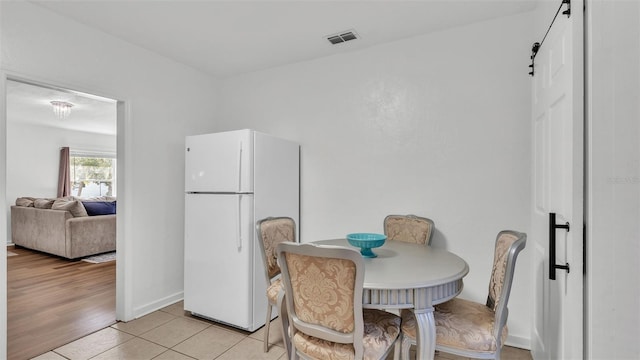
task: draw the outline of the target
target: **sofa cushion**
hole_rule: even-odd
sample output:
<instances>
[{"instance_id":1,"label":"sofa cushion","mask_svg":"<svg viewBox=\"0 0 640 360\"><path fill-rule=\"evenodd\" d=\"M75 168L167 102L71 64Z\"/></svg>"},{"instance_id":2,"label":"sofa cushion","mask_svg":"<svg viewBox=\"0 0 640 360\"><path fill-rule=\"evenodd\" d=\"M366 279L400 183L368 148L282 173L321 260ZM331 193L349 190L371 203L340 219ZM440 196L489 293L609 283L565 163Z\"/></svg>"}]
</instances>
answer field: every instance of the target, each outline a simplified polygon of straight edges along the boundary
<instances>
[{"instance_id":1,"label":"sofa cushion","mask_svg":"<svg viewBox=\"0 0 640 360\"><path fill-rule=\"evenodd\" d=\"M78 200L84 202L108 201L110 202L115 201L118 199L114 196L108 196L88 197L81 197L73 196L72 195L71 200Z\"/></svg>"},{"instance_id":2,"label":"sofa cushion","mask_svg":"<svg viewBox=\"0 0 640 360\"><path fill-rule=\"evenodd\" d=\"M44 209L51 209L55 199L38 198L34 200L33 205L35 208Z\"/></svg>"},{"instance_id":3,"label":"sofa cushion","mask_svg":"<svg viewBox=\"0 0 640 360\"><path fill-rule=\"evenodd\" d=\"M104 215L116 214L116 201L83 201L82 203L86 211L89 216Z\"/></svg>"},{"instance_id":4,"label":"sofa cushion","mask_svg":"<svg viewBox=\"0 0 640 360\"><path fill-rule=\"evenodd\" d=\"M88 215L81 201L61 199L56 199L53 204L52 209L57 210L64 210L68 211L75 217L79 217L88 216Z\"/></svg>"},{"instance_id":5,"label":"sofa cushion","mask_svg":"<svg viewBox=\"0 0 640 360\"><path fill-rule=\"evenodd\" d=\"M31 197L20 197L16 199L16 206L29 207L34 207L34 202L35 198Z\"/></svg>"}]
</instances>

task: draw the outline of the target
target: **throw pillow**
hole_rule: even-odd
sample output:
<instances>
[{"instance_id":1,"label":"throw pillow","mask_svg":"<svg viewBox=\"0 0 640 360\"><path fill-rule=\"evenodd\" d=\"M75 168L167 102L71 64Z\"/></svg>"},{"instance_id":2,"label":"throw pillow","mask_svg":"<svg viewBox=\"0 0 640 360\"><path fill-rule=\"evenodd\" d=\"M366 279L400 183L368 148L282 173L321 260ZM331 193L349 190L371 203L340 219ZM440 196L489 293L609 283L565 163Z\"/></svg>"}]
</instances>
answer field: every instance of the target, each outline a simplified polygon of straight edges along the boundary
<instances>
[{"instance_id":1,"label":"throw pillow","mask_svg":"<svg viewBox=\"0 0 640 360\"><path fill-rule=\"evenodd\" d=\"M68 211L75 217L83 217L88 215L81 201L73 200L57 199L53 204L52 209L57 210L64 210Z\"/></svg>"},{"instance_id":2,"label":"throw pillow","mask_svg":"<svg viewBox=\"0 0 640 360\"><path fill-rule=\"evenodd\" d=\"M34 202L35 198L31 197L19 197L21 198L17 198L15 204L17 205L15 206L30 207L34 207Z\"/></svg>"},{"instance_id":3,"label":"throw pillow","mask_svg":"<svg viewBox=\"0 0 640 360\"><path fill-rule=\"evenodd\" d=\"M82 203L86 211L89 216L105 215L116 214L116 201L86 201Z\"/></svg>"},{"instance_id":4,"label":"throw pillow","mask_svg":"<svg viewBox=\"0 0 640 360\"><path fill-rule=\"evenodd\" d=\"M35 208L44 209L51 209L54 202L54 199L49 199L39 198L34 200L34 206Z\"/></svg>"}]
</instances>

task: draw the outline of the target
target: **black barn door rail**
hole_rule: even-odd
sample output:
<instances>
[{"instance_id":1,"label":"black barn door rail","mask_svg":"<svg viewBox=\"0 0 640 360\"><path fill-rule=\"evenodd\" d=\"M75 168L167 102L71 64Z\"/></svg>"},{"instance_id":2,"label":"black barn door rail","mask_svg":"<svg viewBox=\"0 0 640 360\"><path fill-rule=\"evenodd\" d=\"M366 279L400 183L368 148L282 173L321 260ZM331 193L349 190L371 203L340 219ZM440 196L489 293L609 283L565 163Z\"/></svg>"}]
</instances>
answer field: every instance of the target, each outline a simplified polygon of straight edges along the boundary
<instances>
[{"instance_id":1,"label":"black barn door rail","mask_svg":"<svg viewBox=\"0 0 640 360\"><path fill-rule=\"evenodd\" d=\"M531 60L529 75L534 76L535 71L534 66L535 58L540 48L543 44L549 32L562 8L565 4L567 5L566 10L562 11L562 14L570 18L571 12L571 0L562 0L562 1L542 40L542 41L534 43L532 47L532 53L530 57Z\"/></svg>"}]
</instances>

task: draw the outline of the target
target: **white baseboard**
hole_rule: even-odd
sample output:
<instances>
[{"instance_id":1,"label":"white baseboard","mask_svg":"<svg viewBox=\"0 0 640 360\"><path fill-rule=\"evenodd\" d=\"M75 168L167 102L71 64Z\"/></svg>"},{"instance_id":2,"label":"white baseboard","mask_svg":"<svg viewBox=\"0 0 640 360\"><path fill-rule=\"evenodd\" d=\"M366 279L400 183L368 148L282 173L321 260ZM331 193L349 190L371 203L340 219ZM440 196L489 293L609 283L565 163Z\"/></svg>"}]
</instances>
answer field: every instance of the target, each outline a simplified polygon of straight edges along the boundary
<instances>
[{"instance_id":1,"label":"white baseboard","mask_svg":"<svg viewBox=\"0 0 640 360\"><path fill-rule=\"evenodd\" d=\"M133 315L133 319L136 319L168 306L173 304L184 299L184 295L182 291L158 300L136 308L134 308Z\"/></svg>"},{"instance_id":2,"label":"white baseboard","mask_svg":"<svg viewBox=\"0 0 640 360\"><path fill-rule=\"evenodd\" d=\"M518 336L508 335L508 337L506 341L505 340L505 345L519 348L529 350L531 349L530 343L530 339L531 338Z\"/></svg>"}]
</instances>

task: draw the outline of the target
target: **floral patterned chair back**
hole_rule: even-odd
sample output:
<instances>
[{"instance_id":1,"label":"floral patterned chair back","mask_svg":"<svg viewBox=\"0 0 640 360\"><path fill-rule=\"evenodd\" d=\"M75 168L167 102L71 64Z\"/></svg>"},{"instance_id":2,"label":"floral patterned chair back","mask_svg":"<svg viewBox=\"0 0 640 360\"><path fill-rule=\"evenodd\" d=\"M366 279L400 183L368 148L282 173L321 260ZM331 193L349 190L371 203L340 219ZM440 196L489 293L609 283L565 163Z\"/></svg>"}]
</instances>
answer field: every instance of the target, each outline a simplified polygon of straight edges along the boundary
<instances>
[{"instance_id":1,"label":"floral patterned chair back","mask_svg":"<svg viewBox=\"0 0 640 360\"><path fill-rule=\"evenodd\" d=\"M499 310L500 301L508 301L510 290L512 284L515 262L515 258L520 251L524 248L526 240L522 237L525 235L510 231L502 231L497 237L495 244L493 267L490 279L488 295L486 305L495 312ZM504 293L504 299L502 296Z\"/></svg>"},{"instance_id":2,"label":"floral patterned chair back","mask_svg":"<svg viewBox=\"0 0 640 360\"><path fill-rule=\"evenodd\" d=\"M435 307L434 316L436 327L436 350L468 358L500 359L501 351L508 334L507 322L508 314L507 305L514 275L517 256L526 247L526 234L509 230L503 230L497 235L494 250L494 258L487 299L485 304L458 298L450 300ZM402 328L403 332L402 359L408 358L410 344L415 344L416 327L415 318L410 312L402 312L403 323Z\"/></svg>"},{"instance_id":3,"label":"floral patterned chair back","mask_svg":"<svg viewBox=\"0 0 640 360\"><path fill-rule=\"evenodd\" d=\"M277 262L276 246L283 241L296 242L296 226L294 220L289 217L268 217L258 222L257 227L259 242L261 247L267 279L270 282L275 277L280 274L280 269Z\"/></svg>"},{"instance_id":4,"label":"floral patterned chair back","mask_svg":"<svg viewBox=\"0 0 640 360\"><path fill-rule=\"evenodd\" d=\"M305 244L282 243L278 247L278 254L281 266L286 297L283 304L287 309L287 324L290 324L291 346L286 347L292 351L294 359L301 355L305 358L324 359L383 359L400 335L400 317L380 310L363 310L362 304L364 273L364 262L359 252L351 248Z\"/></svg>"},{"instance_id":5,"label":"floral patterned chair back","mask_svg":"<svg viewBox=\"0 0 640 360\"><path fill-rule=\"evenodd\" d=\"M286 217L269 217L258 221L256 226L258 240L261 250L267 284L267 290L268 308L265 322L264 343L264 351L268 352L268 343L271 317L273 307L277 305L277 300L279 292L283 289L280 276L281 271L277 261L276 246L282 242L296 242L296 229L295 222L292 218Z\"/></svg>"},{"instance_id":6,"label":"floral patterned chair back","mask_svg":"<svg viewBox=\"0 0 640 360\"><path fill-rule=\"evenodd\" d=\"M413 215L388 215L384 220L384 232L388 240L395 240L421 244L430 245L431 240L434 228L434 222L430 219Z\"/></svg>"}]
</instances>

